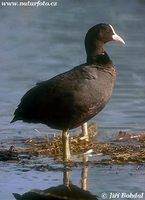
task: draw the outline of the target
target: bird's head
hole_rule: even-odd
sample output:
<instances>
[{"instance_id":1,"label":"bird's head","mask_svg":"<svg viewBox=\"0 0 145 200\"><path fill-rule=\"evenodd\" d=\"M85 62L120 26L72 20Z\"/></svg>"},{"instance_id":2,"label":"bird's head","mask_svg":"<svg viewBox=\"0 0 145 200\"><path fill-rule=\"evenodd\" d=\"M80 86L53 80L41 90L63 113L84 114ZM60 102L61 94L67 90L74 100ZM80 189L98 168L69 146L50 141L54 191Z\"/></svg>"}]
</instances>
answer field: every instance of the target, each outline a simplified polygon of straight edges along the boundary
<instances>
[{"instance_id":1,"label":"bird's head","mask_svg":"<svg viewBox=\"0 0 145 200\"><path fill-rule=\"evenodd\" d=\"M99 55L103 55L105 51L103 47L105 43L109 42L110 41L114 41L119 42L123 44L125 44L124 40L117 34L112 26L113 25L108 24L100 23L102 24L98 24L89 29L86 35L85 40L85 45L87 56L87 62L91 63L96 62L96 56Z\"/></svg>"},{"instance_id":2,"label":"bird's head","mask_svg":"<svg viewBox=\"0 0 145 200\"><path fill-rule=\"evenodd\" d=\"M99 24L98 24L89 29L86 35L85 41L87 42L88 40L88 42L95 41L99 41L103 43L105 43L111 41L115 41L119 42L123 44L125 44L124 40L116 33L112 25L103 23Z\"/></svg>"}]
</instances>

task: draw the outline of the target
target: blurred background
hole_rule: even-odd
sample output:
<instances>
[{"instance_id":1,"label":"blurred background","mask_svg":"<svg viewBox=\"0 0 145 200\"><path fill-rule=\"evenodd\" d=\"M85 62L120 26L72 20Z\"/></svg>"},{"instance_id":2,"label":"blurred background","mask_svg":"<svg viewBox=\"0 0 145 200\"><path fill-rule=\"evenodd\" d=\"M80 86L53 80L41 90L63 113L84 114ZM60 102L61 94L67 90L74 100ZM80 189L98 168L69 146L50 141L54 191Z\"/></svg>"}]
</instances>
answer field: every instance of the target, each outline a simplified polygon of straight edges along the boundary
<instances>
[{"instance_id":1,"label":"blurred background","mask_svg":"<svg viewBox=\"0 0 145 200\"><path fill-rule=\"evenodd\" d=\"M119 35L123 38L126 43L124 46L116 43L111 42L106 45L106 49L117 69L117 77L115 89L112 98L103 111L92 120L97 123L101 137L110 137L119 130L138 131L142 132L145 131L145 0L134 0L130 1L122 0L82 0L75 0L71 1L63 0L57 0L57 6L26 7L12 6L0 6L0 139L13 139L19 137L24 137L41 135L33 129L37 129L43 134L53 134L57 130L53 130L43 125L33 124L29 124L18 122L14 124L10 124L14 112L22 97L27 90L34 86L36 82L46 80L58 74L68 70L80 64L85 63L86 59L86 55L84 45L84 37L89 28L97 24L102 22L111 24ZM9 196L5 197L8 186L6 181L8 177L1 174L2 178L2 185L0 195L7 200L12 199ZM97 179L90 179L91 187L98 192L95 186ZM13 173L12 177L17 179ZM109 178L107 184L111 181ZM101 185L99 190L101 192Z\"/></svg>"}]
</instances>

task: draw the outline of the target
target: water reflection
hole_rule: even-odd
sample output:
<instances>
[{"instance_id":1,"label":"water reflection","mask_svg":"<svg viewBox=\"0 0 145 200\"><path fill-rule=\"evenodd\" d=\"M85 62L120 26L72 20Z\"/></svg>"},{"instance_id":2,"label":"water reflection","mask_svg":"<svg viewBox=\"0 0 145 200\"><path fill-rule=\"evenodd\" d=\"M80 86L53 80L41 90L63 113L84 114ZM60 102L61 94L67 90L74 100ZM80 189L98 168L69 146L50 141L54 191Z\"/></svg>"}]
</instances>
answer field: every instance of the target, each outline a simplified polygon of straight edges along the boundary
<instances>
[{"instance_id":1,"label":"water reflection","mask_svg":"<svg viewBox=\"0 0 145 200\"><path fill-rule=\"evenodd\" d=\"M108 0L109 1L95 0L73 1L61 0L56 9L40 7L38 9L30 7L21 8L15 7L0 8L0 58L1 62L0 67L0 118L0 138L5 140L23 137L39 136L32 130L37 129L44 134L52 134L55 132L43 126L30 125L19 123L13 126L9 124L14 110L21 96L31 87L37 82L48 79L57 74L64 72L85 61L85 54L83 44L84 35L90 26L102 22L111 23L120 33L126 41L126 45L123 49L116 45L110 44L106 48L118 71L116 86L111 100L106 108L94 121L98 123L98 130L100 130L102 138L112 137L112 134L125 129L131 131L145 131L145 49L145 26L143 25L145 21L145 0L120 1ZM144 176L144 171L140 170L136 171L134 166L114 166L113 164L112 168L103 166L89 169L88 188L91 184L91 189L95 194L101 192L109 190L108 186L112 185L114 191L125 192L144 190L145 181ZM43 188L47 188L50 182L55 184L50 177L49 182L46 186L43 180L44 174L37 173L37 171L30 171L28 174L22 173L18 175L14 168L9 164L2 165L1 172L0 199L12 200L12 198L9 194L20 190L19 187L22 187L22 193L36 186L33 175L36 175L37 179L42 181L44 184L38 182L37 188ZM77 170L72 169L73 179L77 185ZM55 175L60 179L59 174ZM15 168L19 170L19 166ZM29 176L32 177L29 181ZM21 182L22 186L18 183Z\"/></svg>"},{"instance_id":2,"label":"water reflection","mask_svg":"<svg viewBox=\"0 0 145 200\"><path fill-rule=\"evenodd\" d=\"M47 200L70 200L97 200L97 197L89 192L88 190L87 192L87 186L88 168L88 157L87 155L83 155L83 160L81 178L81 188L71 183L71 180L70 167L66 165L64 165L63 176L63 184L43 190L38 190L40 189L34 190L30 190L32 191L27 192L22 195L15 193L13 193L15 199L20 200L42 200L40 199Z\"/></svg>"}]
</instances>

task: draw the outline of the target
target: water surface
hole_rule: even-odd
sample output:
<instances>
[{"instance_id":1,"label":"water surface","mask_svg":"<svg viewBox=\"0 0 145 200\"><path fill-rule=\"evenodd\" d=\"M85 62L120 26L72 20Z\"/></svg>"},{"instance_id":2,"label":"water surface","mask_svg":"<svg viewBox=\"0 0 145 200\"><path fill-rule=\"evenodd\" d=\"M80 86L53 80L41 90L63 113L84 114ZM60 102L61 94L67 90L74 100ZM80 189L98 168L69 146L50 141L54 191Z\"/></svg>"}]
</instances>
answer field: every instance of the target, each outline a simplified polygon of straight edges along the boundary
<instances>
[{"instance_id":1,"label":"water surface","mask_svg":"<svg viewBox=\"0 0 145 200\"><path fill-rule=\"evenodd\" d=\"M29 124L18 122L14 124L8 124L13 117L13 113L23 94L37 82L48 79L75 66L85 62L86 56L84 46L84 40L85 34L90 27L98 23L103 22L112 24L117 33L124 38L126 45L124 46L112 42L106 45L107 51L117 68L117 80L115 89L111 100L106 107L93 121L97 122L99 130L102 134L102 138L106 136L110 137L119 130L125 129L131 131L145 131L145 28L144 24L145 18L145 2L142 0L134 0L130 1L122 0L109 0L75 1L59 0L56 7L0 7L0 110L0 139L13 139L19 137L37 136L40 134L33 129L37 128L42 134L53 134L55 131L43 125ZM10 200L14 199L10 193L15 192L22 193L34 188L43 189L62 183L62 171L55 173L51 172L47 172L47 179L46 172L37 173L34 169L23 172L22 164L6 163L0 163L1 172L0 179L0 199L6 200ZM142 170L136 171L136 166L115 166L112 168L101 166L90 169L88 180L88 189L95 194L111 190L120 192L125 191L132 191L137 192L143 189L144 182ZM75 184L79 185L79 180L77 175L81 170L77 168L72 171L73 174L72 178ZM57 176L55 180L54 174Z\"/></svg>"}]
</instances>

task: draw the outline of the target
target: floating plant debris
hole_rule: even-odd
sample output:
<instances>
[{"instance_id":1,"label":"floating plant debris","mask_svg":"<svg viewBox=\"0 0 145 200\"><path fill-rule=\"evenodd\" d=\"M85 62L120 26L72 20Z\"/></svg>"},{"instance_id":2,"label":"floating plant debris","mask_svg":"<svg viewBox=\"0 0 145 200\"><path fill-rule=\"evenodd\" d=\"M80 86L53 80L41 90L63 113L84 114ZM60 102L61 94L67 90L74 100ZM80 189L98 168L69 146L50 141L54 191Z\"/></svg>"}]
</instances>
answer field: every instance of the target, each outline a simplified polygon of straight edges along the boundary
<instances>
[{"instance_id":1,"label":"floating plant debris","mask_svg":"<svg viewBox=\"0 0 145 200\"><path fill-rule=\"evenodd\" d=\"M84 155L88 152L94 155L103 155L101 160L97 161L99 163L111 164L118 163L141 163L145 162L145 133L129 133L124 131L120 131L112 140L107 143L99 142L97 138L97 130L96 125L93 123L88 126L89 140L83 137L81 133L77 134L76 136L70 137L71 155L85 154ZM21 154L22 155L37 156L44 156L49 157L58 158L62 156L62 143L61 134L50 139L46 136L42 137L30 138L23 139L24 147L15 147L11 146L9 150L0 149L0 160L2 161L13 160L17 160L22 158ZM105 155L109 155L109 159L104 159Z\"/></svg>"},{"instance_id":2,"label":"floating plant debris","mask_svg":"<svg viewBox=\"0 0 145 200\"><path fill-rule=\"evenodd\" d=\"M14 145L10 146L9 150L5 149L0 149L0 161L14 160L18 160L19 158L18 159L18 155L17 151L16 151L14 146L12 146Z\"/></svg>"}]
</instances>

